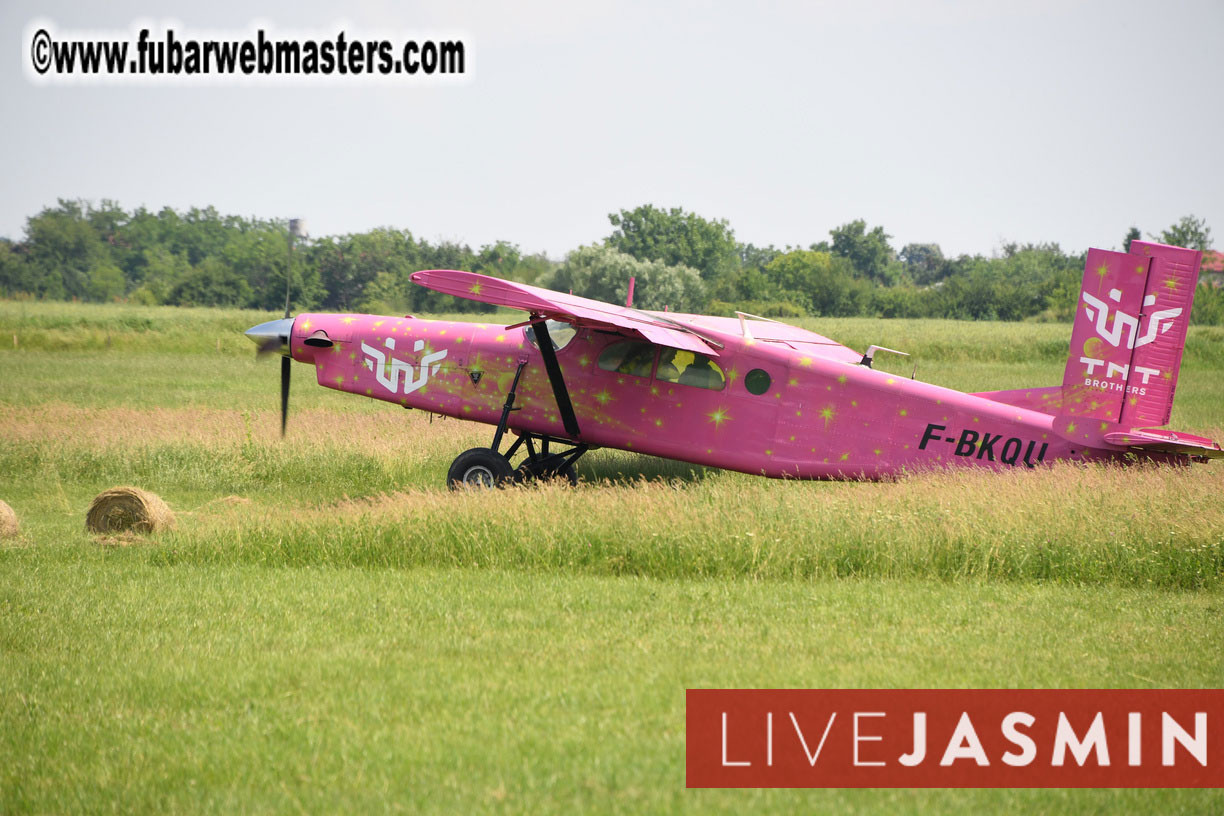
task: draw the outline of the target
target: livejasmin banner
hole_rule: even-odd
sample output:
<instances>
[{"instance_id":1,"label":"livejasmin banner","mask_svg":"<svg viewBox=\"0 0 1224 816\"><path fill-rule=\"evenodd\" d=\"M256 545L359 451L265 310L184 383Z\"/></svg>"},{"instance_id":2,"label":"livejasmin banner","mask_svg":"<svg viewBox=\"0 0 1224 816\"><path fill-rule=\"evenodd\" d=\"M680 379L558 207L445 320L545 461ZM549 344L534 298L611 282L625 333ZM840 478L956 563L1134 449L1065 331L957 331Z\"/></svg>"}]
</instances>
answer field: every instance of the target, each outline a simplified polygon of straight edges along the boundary
<instances>
[{"instance_id":1,"label":"livejasmin banner","mask_svg":"<svg viewBox=\"0 0 1224 816\"><path fill-rule=\"evenodd\" d=\"M1185 788L1224 787L1224 690L837 690L691 689L686 692L687 787L1016 787L1172 787Z\"/></svg>"}]
</instances>

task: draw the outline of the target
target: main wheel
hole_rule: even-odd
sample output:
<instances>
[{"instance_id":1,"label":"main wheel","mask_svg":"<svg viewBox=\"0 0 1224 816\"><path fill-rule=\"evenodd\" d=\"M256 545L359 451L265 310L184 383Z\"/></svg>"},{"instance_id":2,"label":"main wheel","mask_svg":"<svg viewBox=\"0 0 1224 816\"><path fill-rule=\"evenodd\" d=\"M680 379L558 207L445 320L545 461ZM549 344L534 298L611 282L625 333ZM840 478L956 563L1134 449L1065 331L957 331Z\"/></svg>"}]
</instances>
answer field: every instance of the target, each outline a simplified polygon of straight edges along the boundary
<instances>
[{"instance_id":1,"label":"main wheel","mask_svg":"<svg viewBox=\"0 0 1224 816\"><path fill-rule=\"evenodd\" d=\"M462 453L454 461L449 469L447 478L448 486L453 490L463 488L475 488L486 489L500 486L512 478L513 468L505 457L488 448L473 448Z\"/></svg>"}]
</instances>

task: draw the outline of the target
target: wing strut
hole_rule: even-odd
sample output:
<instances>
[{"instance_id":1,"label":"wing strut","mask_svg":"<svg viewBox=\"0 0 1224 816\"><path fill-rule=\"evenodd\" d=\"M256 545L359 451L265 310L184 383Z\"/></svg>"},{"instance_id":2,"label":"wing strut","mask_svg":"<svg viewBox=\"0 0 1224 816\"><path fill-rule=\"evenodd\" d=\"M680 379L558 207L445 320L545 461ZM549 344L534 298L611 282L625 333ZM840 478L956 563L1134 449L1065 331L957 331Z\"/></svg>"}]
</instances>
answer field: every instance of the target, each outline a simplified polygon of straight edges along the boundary
<instances>
[{"instance_id":1,"label":"wing strut","mask_svg":"<svg viewBox=\"0 0 1224 816\"><path fill-rule=\"evenodd\" d=\"M494 453L498 452L501 440L506 430L511 410L517 410L514 406L516 392L522 372L526 364L525 358L517 367L499 422L496 429L491 448Z\"/></svg>"},{"instance_id":2,"label":"wing strut","mask_svg":"<svg viewBox=\"0 0 1224 816\"><path fill-rule=\"evenodd\" d=\"M540 350L566 432L572 437L577 438L580 432L569 394L560 368L546 323L542 319L533 326ZM540 319L540 315L532 314L533 320Z\"/></svg>"}]
</instances>

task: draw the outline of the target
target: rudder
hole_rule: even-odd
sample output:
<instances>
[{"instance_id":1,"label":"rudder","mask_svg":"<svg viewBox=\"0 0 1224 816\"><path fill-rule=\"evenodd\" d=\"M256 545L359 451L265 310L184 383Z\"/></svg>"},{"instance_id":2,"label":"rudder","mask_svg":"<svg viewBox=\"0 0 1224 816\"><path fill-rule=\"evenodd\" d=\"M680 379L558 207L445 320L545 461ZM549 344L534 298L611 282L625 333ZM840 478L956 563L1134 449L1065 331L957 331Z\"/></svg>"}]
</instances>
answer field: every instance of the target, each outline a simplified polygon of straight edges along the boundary
<instances>
[{"instance_id":1,"label":"rudder","mask_svg":"<svg viewBox=\"0 0 1224 816\"><path fill-rule=\"evenodd\" d=\"M1202 256L1200 251L1160 244L1136 241L1131 244L1131 253L1152 259L1143 298L1146 331L1135 345L1128 385L1148 385L1134 402L1127 400L1123 406L1121 424L1136 427L1143 425L1165 425L1169 422ZM1155 370L1159 375L1144 374Z\"/></svg>"},{"instance_id":2,"label":"rudder","mask_svg":"<svg viewBox=\"0 0 1224 816\"><path fill-rule=\"evenodd\" d=\"M1089 251L1074 324L1068 362L1064 373L1060 414L1065 417L1091 419L1132 428L1144 425L1165 425L1169 420L1202 253L1198 251L1149 242L1133 241L1128 254L1095 249Z\"/></svg>"}]
</instances>

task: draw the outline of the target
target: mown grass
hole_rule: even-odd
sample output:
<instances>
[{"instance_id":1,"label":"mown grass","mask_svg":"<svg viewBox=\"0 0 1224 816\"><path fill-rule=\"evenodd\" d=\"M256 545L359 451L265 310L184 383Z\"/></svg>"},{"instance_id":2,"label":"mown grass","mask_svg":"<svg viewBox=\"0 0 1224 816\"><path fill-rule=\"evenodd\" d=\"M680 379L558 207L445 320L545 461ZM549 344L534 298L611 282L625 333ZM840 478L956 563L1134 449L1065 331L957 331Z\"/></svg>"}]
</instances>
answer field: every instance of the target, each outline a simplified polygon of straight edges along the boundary
<instances>
[{"instance_id":1,"label":"mown grass","mask_svg":"<svg viewBox=\"0 0 1224 816\"><path fill-rule=\"evenodd\" d=\"M254 361L240 331L269 314L0 302L0 342L18 330L19 348L0 351L0 496L22 516L22 535L0 547L0 812L333 811L483 812L836 810L906 812L1219 812L1224 806L1219 791L685 791L682 784L685 687L1217 687L1223 678L1224 468L1063 467L1014 473L926 473L882 484L780 482L603 450L582 460L580 485L452 495L441 484L455 453L488 442L488 427L425 416L316 387L308 370L296 369L289 438L279 440L276 365ZM1059 382L1068 326L824 321L812 328L858 347L874 342L917 352L920 378L972 391ZM136 484L161 494L179 514L176 530L143 539L93 540L83 530L84 510L97 491L119 484ZM1213 330L1194 330L1179 388L1174 427L1221 437L1224 369ZM907 375L910 361L881 361Z\"/></svg>"},{"instance_id":2,"label":"mown grass","mask_svg":"<svg viewBox=\"0 0 1224 816\"><path fill-rule=\"evenodd\" d=\"M751 582L740 580L667 581L492 570L269 569L229 565L154 566L131 550L90 550L68 560L53 551L0 552L0 723L0 805L4 810L162 812L727 812L764 811L997 812L1032 808L1050 812L1212 812L1224 803L1218 791L685 791L683 716L685 687L1072 687L1215 685L1222 669L1218 595L962 582L951 588L909 581Z\"/></svg>"}]
</instances>

